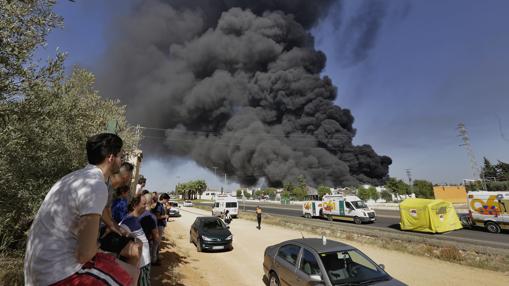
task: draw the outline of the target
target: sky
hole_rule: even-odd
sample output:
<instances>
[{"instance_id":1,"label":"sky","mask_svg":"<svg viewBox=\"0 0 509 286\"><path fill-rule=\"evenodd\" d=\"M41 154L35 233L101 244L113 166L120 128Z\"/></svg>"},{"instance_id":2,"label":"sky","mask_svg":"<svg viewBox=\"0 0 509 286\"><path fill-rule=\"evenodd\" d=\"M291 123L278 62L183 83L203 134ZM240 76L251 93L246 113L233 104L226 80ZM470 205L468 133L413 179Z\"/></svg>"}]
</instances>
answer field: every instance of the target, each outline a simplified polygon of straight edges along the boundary
<instances>
[{"instance_id":1,"label":"sky","mask_svg":"<svg viewBox=\"0 0 509 286\"><path fill-rule=\"evenodd\" d=\"M348 33L349 26L341 25L341 19L352 16L363 1L343 1L342 13L336 13L333 8L327 17L312 29L317 48L327 54L327 64L323 74L329 76L338 89L336 104L352 111L357 131L354 144L371 144L377 153L390 156L393 161L389 175L408 181L406 170L410 168L412 179L425 179L437 183L458 183L473 176L468 156L456 126L463 121L468 131L472 148L479 164L485 156L492 161L509 161L509 50L509 18L505 15L509 8L509 1L499 0L484 1L464 0L416 1L388 0L379 27L364 59L353 63L348 61L347 46L352 33ZM115 32L114 18L128 13L132 1L110 1L88 0L74 2L58 0L55 11L64 18L64 27L53 31L48 38L48 45L35 55L41 59L54 54L57 49L68 53L66 65L69 69L76 64L96 72L109 39ZM224 179L223 175L202 168L190 160L159 158L150 155L150 150L144 150L146 159L142 166L142 172L148 179L146 188L157 191L169 191L174 189L176 183L196 179L205 179L210 187L234 191L239 185Z\"/></svg>"}]
</instances>

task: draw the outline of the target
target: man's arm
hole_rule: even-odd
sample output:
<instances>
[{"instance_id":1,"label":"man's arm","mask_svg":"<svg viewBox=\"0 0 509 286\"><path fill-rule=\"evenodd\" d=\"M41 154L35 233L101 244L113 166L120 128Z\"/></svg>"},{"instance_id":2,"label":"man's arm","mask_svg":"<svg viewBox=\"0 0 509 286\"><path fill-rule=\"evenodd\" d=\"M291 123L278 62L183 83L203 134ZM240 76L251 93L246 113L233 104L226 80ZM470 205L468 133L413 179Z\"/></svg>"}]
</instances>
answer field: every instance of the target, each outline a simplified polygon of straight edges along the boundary
<instances>
[{"instance_id":1,"label":"man's arm","mask_svg":"<svg viewBox=\"0 0 509 286\"><path fill-rule=\"evenodd\" d=\"M80 217L78 229L78 243L76 251L76 256L80 264L84 264L92 259L96 255L99 245L97 241L98 235L100 216L99 214L87 214Z\"/></svg>"},{"instance_id":2,"label":"man's arm","mask_svg":"<svg viewBox=\"0 0 509 286\"><path fill-rule=\"evenodd\" d=\"M110 231L113 231L122 236L127 236L129 232L123 228L119 227L112 217L112 215L111 208L107 206L108 207L105 207L101 216L102 220Z\"/></svg>"},{"instance_id":3,"label":"man's arm","mask_svg":"<svg viewBox=\"0 0 509 286\"><path fill-rule=\"evenodd\" d=\"M153 228L151 232L152 232L152 237L154 241L160 241L159 231L158 231L157 227L155 228Z\"/></svg>"}]
</instances>

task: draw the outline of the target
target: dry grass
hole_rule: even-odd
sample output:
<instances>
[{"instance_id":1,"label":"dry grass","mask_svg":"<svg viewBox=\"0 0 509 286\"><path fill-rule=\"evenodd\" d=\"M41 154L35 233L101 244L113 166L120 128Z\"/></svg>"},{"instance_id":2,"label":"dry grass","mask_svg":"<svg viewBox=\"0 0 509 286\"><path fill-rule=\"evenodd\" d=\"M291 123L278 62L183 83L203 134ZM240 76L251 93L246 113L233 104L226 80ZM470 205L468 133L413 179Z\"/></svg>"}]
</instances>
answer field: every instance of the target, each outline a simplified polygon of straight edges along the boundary
<instances>
[{"instance_id":1,"label":"dry grass","mask_svg":"<svg viewBox=\"0 0 509 286\"><path fill-rule=\"evenodd\" d=\"M23 257L0 257L0 286L18 286L24 285L23 268Z\"/></svg>"},{"instance_id":2,"label":"dry grass","mask_svg":"<svg viewBox=\"0 0 509 286\"><path fill-rule=\"evenodd\" d=\"M462 249L444 242L442 246L426 242L426 239L419 241L412 241L391 237L387 237L384 232L374 231L368 235L339 229L333 229L321 226L305 224L298 218L275 216L264 214L263 223L281 226L287 228L314 233L320 236L324 235L328 237L351 241L406 253L419 256L423 256L468 266L502 272L507 272L509 263L509 255L502 253L495 253L486 251L472 250L467 247ZM248 213L241 213L239 218L251 220L256 220L254 214Z\"/></svg>"}]
</instances>

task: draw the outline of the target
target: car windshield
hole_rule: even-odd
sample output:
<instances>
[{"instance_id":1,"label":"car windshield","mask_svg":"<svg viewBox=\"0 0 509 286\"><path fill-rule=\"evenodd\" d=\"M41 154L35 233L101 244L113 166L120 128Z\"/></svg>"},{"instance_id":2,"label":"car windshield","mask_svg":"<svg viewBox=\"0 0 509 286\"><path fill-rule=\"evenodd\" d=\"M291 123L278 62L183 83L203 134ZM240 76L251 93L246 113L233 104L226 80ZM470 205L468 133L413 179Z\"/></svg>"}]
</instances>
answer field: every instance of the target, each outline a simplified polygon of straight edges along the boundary
<instances>
[{"instance_id":1,"label":"car windshield","mask_svg":"<svg viewBox=\"0 0 509 286\"><path fill-rule=\"evenodd\" d=\"M225 224L221 221L223 220L216 219L218 220L208 220L203 222L203 228L206 229L212 230L213 229L223 229L227 228Z\"/></svg>"},{"instance_id":2,"label":"car windshield","mask_svg":"<svg viewBox=\"0 0 509 286\"><path fill-rule=\"evenodd\" d=\"M357 209L359 209L368 208L366 204L362 201L355 201L351 202L353 206Z\"/></svg>"},{"instance_id":3,"label":"car windshield","mask_svg":"<svg viewBox=\"0 0 509 286\"><path fill-rule=\"evenodd\" d=\"M333 285L352 284L362 284L377 281L387 280L391 277L365 255L357 250L347 250L345 251L321 253L320 256L327 274L330 280Z\"/></svg>"}]
</instances>

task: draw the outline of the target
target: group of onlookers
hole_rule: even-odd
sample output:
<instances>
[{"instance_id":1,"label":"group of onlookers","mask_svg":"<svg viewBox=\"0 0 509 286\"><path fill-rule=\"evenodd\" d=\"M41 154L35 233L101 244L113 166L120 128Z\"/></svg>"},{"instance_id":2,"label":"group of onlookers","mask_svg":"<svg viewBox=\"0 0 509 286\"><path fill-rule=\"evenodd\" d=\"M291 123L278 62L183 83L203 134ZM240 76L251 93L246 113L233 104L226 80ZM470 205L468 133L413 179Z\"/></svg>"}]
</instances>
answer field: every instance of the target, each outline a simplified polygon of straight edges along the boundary
<instances>
[{"instance_id":1,"label":"group of onlookers","mask_svg":"<svg viewBox=\"0 0 509 286\"><path fill-rule=\"evenodd\" d=\"M65 176L55 183L46 196L29 231L24 263L25 285L150 285L150 265L159 265L159 254L163 233L167 219L165 205L169 199L168 194L151 193L144 189L146 178L140 178L134 196L129 192L134 166L127 162L122 162L122 139L114 134L104 133L89 137L86 144L87 156L89 165Z\"/></svg>"}]
</instances>

